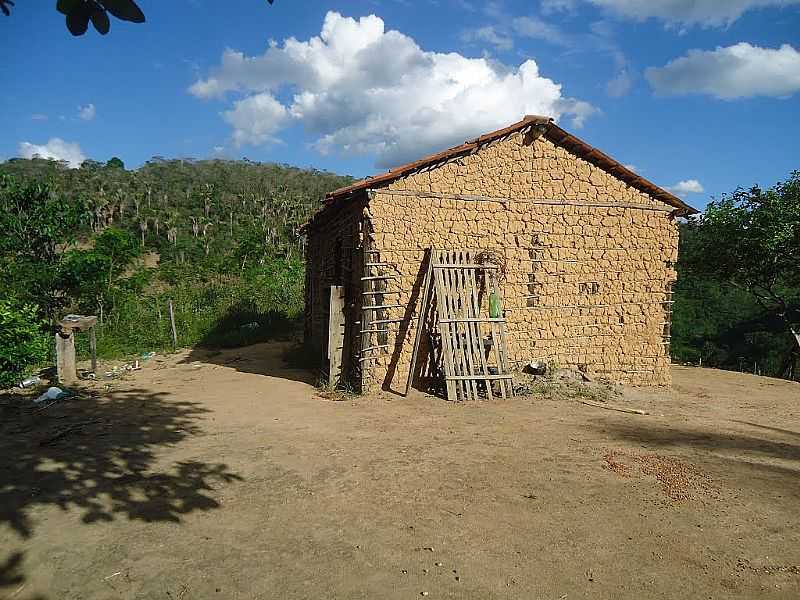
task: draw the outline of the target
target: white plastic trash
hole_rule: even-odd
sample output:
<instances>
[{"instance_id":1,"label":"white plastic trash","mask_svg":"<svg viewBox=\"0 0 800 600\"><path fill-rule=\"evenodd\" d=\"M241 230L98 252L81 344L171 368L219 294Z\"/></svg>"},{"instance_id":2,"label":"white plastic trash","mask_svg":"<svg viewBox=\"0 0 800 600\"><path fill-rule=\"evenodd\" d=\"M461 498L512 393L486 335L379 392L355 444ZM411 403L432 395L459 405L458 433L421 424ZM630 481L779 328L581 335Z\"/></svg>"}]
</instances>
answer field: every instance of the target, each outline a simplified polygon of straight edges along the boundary
<instances>
[{"instance_id":1,"label":"white plastic trash","mask_svg":"<svg viewBox=\"0 0 800 600\"><path fill-rule=\"evenodd\" d=\"M59 388L57 387L50 387L46 392L33 401L37 403L40 403L46 400L58 400L67 396L68 394Z\"/></svg>"}]
</instances>

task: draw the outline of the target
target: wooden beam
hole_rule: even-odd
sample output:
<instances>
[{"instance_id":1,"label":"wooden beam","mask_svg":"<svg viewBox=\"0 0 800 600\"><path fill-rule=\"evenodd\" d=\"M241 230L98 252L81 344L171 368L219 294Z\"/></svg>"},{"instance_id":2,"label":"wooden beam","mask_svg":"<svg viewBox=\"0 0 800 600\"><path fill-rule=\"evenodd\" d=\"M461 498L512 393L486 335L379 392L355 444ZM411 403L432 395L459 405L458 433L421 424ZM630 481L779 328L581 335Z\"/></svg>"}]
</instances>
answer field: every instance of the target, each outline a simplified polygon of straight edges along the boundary
<instances>
[{"instance_id":1,"label":"wooden beam","mask_svg":"<svg viewBox=\"0 0 800 600\"><path fill-rule=\"evenodd\" d=\"M330 291L329 314L328 349L329 369L329 374L328 383L330 387L336 387L340 383L344 338L344 326L345 322L344 307L344 290L343 286L331 286Z\"/></svg>"},{"instance_id":2,"label":"wooden beam","mask_svg":"<svg viewBox=\"0 0 800 600\"><path fill-rule=\"evenodd\" d=\"M408 396L413 380L414 372L416 365L425 317L428 310L428 300L430 293L432 274L432 266L433 262L432 249L426 251L428 260L424 278L422 295L419 300L419 311L412 355L404 396Z\"/></svg>"}]
</instances>

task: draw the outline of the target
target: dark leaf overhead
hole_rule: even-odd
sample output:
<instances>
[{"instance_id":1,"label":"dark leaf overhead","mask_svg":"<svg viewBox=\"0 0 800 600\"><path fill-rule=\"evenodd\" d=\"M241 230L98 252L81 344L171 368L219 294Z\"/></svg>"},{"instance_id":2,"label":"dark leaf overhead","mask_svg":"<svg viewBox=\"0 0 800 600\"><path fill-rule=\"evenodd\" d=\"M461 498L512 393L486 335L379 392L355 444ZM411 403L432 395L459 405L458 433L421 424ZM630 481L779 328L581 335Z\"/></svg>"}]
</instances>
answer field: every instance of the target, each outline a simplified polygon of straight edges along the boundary
<instances>
[{"instance_id":1,"label":"dark leaf overhead","mask_svg":"<svg viewBox=\"0 0 800 600\"><path fill-rule=\"evenodd\" d=\"M9 6L14 6L14 2L11 0L0 0L0 11L2 11L6 16L10 16L10 11Z\"/></svg>"},{"instance_id":2,"label":"dark leaf overhead","mask_svg":"<svg viewBox=\"0 0 800 600\"><path fill-rule=\"evenodd\" d=\"M91 16L91 20L94 27L100 34L105 35L109 32L110 28L110 23L109 18L106 12L101 10L96 10Z\"/></svg>"},{"instance_id":3,"label":"dark leaf overhead","mask_svg":"<svg viewBox=\"0 0 800 600\"><path fill-rule=\"evenodd\" d=\"M145 16L141 10L133 0L102 0L102 4L109 13L118 19L138 23L145 23Z\"/></svg>"},{"instance_id":4,"label":"dark leaf overhead","mask_svg":"<svg viewBox=\"0 0 800 600\"><path fill-rule=\"evenodd\" d=\"M134 0L57 0L56 7L57 11L65 15L68 30L75 36L84 35L88 29L89 20L100 34L105 35L110 31L110 24L109 13L114 17L120 20L136 23L144 23L146 19L144 14ZM15 5L14 0L0 0L0 12L10 17L10 8ZM267 0L268 4L272 5L275 0Z\"/></svg>"},{"instance_id":5,"label":"dark leaf overhead","mask_svg":"<svg viewBox=\"0 0 800 600\"><path fill-rule=\"evenodd\" d=\"M73 36L81 36L87 32L89 20L89 14L85 12L74 12L66 15L66 24L68 29Z\"/></svg>"}]
</instances>

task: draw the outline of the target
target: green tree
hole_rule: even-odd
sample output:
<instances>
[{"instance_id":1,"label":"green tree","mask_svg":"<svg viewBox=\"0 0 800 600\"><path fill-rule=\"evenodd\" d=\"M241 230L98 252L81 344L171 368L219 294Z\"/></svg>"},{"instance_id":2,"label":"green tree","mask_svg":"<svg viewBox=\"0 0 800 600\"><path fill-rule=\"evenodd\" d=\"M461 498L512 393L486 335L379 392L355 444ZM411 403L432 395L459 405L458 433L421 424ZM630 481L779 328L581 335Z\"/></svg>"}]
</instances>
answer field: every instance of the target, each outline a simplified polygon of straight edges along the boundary
<instances>
[{"instance_id":1,"label":"green tree","mask_svg":"<svg viewBox=\"0 0 800 600\"><path fill-rule=\"evenodd\" d=\"M106 167L110 169L120 169L124 170L125 168L124 162L119 158L115 156L110 159L106 164Z\"/></svg>"},{"instance_id":2,"label":"green tree","mask_svg":"<svg viewBox=\"0 0 800 600\"><path fill-rule=\"evenodd\" d=\"M694 276L744 291L757 302L766 313L780 322L792 339L795 353L800 349L800 243L800 172L794 172L787 181L767 190L754 187L748 190L739 189L708 206L702 217L689 225L689 234L684 245L684 265ZM792 363L791 357L786 358L787 369Z\"/></svg>"},{"instance_id":3,"label":"green tree","mask_svg":"<svg viewBox=\"0 0 800 600\"><path fill-rule=\"evenodd\" d=\"M0 301L0 389L11 387L22 379L28 369L44 362L47 356L47 339L43 331L44 324L37 315L37 308L32 305L20 305L5 299Z\"/></svg>"},{"instance_id":4,"label":"green tree","mask_svg":"<svg viewBox=\"0 0 800 600\"><path fill-rule=\"evenodd\" d=\"M38 304L44 315L53 319L58 308L66 302L60 284L60 266L64 249L76 241L77 234L88 216L86 205L81 199L69 199L65 196L53 193L49 185L43 184L19 184L11 177L0 175L0 275L0 291L10 297L16 297L30 304Z\"/></svg>"}]
</instances>

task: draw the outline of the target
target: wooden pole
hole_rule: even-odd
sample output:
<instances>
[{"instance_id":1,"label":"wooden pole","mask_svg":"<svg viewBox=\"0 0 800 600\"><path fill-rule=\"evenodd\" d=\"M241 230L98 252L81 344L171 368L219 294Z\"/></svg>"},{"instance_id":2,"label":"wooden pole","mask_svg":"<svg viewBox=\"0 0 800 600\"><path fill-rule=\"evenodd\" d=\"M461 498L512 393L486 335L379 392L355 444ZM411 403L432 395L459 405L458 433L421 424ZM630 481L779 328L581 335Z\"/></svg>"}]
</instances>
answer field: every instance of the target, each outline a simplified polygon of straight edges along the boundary
<instances>
[{"instance_id":1,"label":"wooden pole","mask_svg":"<svg viewBox=\"0 0 800 600\"><path fill-rule=\"evenodd\" d=\"M174 314L173 304L172 300L169 300L169 305L168 305L173 343L173 348L177 350L177 335Z\"/></svg>"},{"instance_id":2,"label":"wooden pole","mask_svg":"<svg viewBox=\"0 0 800 600\"><path fill-rule=\"evenodd\" d=\"M425 318L428 311L428 299L430 295L433 262L432 249L428 249L426 253L428 261L424 279L422 295L419 300L419 311L413 349L405 391L403 395L407 396L411 388L419 350Z\"/></svg>"},{"instance_id":3,"label":"wooden pole","mask_svg":"<svg viewBox=\"0 0 800 600\"><path fill-rule=\"evenodd\" d=\"M345 322L344 307L344 290L343 286L331 286L330 291L329 316L328 352L329 364L329 372L328 385L332 388L337 386L341 377L341 370L344 340L344 326Z\"/></svg>"},{"instance_id":4,"label":"wooden pole","mask_svg":"<svg viewBox=\"0 0 800 600\"><path fill-rule=\"evenodd\" d=\"M95 326L92 326L89 331L90 339L91 362L92 368L92 372L96 372L97 368L97 360L96 343L96 339Z\"/></svg>"}]
</instances>

